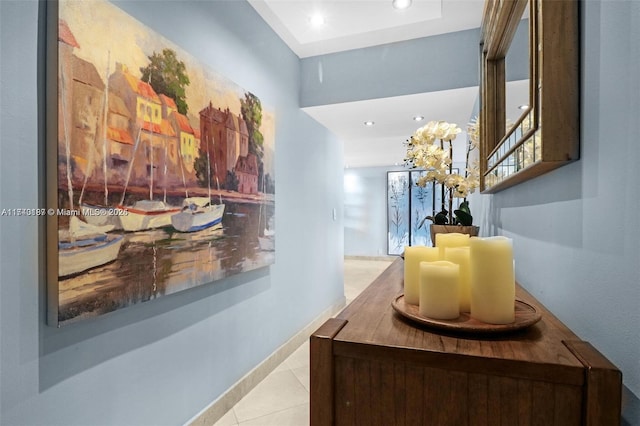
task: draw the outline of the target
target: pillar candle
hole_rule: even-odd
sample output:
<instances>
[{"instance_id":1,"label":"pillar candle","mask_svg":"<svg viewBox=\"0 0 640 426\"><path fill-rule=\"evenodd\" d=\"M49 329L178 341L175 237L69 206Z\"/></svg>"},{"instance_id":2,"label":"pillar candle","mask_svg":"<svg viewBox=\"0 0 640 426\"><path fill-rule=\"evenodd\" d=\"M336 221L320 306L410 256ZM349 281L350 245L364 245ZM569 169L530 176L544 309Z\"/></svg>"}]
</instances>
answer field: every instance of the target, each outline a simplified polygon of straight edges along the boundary
<instances>
[{"instance_id":1,"label":"pillar candle","mask_svg":"<svg viewBox=\"0 0 640 426\"><path fill-rule=\"evenodd\" d=\"M419 304L419 283L420 261L434 261L439 260L439 253L438 248L421 246L413 246L411 247L405 247L404 256L404 298L406 303L417 305Z\"/></svg>"},{"instance_id":2,"label":"pillar candle","mask_svg":"<svg viewBox=\"0 0 640 426\"><path fill-rule=\"evenodd\" d=\"M491 237L489 238L471 238L470 243L471 284L470 315L480 321L493 324L508 324L515 321L515 280L512 243L511 239L504 237Z\"/></svg>"},{"instance_id":3,"label":"pillar candle","mask_svg":"<svg viewBox=\"0 0 640 426\"><path fill-rule=\"evenodd\" d=\"M447 247L460 247L469 246L469 241L470 237L468 234L456 233L441 233L435 235L435 242L440 251L440 260L444 260L444 252Z\"/></svg>"},{"instance_id":4,"label":"pillar candle","mask_svg":"<svg viewBox=\"0 0 640 426\"><path fill-rule=\"evenodd\" d=\"M471 275L470 254L470 247L447 247L445 250L444 260L457 264L459 267L460 293L460 312L470 312Z\"/></svg>"},{"instance_id":5,"label":"pillar candle","mask_svg":"<svg viewBox=\"0 0 640 426\"><path fill-rule=\"evenodd\" d=\"M459 266L451 262L443 261L438 261L434 262L420 262L420 292L419 311L420 315L436 319L456 319L459 315Z\"/></svg>"}]
</instances>

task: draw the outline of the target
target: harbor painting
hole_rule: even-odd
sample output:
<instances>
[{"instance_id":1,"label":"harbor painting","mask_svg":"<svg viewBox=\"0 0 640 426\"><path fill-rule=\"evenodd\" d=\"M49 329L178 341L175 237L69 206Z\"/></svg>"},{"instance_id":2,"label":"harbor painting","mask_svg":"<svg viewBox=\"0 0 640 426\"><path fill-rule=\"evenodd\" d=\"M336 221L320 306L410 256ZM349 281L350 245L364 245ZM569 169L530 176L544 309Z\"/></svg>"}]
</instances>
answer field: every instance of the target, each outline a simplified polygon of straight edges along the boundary
<instances>
[{"instance_id":1,"label":"harbor painting","mask_svg":"<svg viewBox=\"0 0 640 426\"><path fill-rule=\"evenodd\" d=\"M47 118L55 123L47 138L48 202L46 213L48 224L47 260L49 323L59 326L106 313L272 264L275 260L275 117L256 95L207 67L194 57L106 1L60 1L48 20L57 35L57 68L50 70L49 80L57 89L57 107Z\"/></svg>"}]
</instances>

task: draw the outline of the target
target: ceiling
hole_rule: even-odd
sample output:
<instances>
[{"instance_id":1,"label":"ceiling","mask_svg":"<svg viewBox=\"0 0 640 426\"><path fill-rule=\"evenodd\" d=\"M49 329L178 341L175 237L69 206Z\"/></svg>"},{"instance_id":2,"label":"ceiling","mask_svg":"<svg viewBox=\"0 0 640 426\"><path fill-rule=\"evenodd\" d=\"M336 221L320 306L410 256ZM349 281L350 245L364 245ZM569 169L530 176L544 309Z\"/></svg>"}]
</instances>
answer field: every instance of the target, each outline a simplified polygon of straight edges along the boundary
<instances>
[{"instance_id":1,"label":"ceiling","mask_svg":"<svg viewBox=\"0 0 640 426\"><path fill-rule=\"evenodd\" d=\"M390 0L248 0L251 5L290 48L301 58L401 41L479 27L481 22L484 0L413 0L410 8L403 10L393 8ZM340 138L344 143L345 167L387 166L402 163L405 150L402 143L420 126L431 120L444 120L458 124L463 130L472 113L478 94L478 86L467 88L304 108L306 112ZM311 26L309 18L319 11L325 16L325 24L317 28ZM464 151L466 137L458 137L458 150ZM412 119L417 115L425 116L424 122L417 122ZM363 122L373 120L376 125L368 127ZM454 158L464 158L464 154L454 153Z\"/></svg>"}]
</instances>

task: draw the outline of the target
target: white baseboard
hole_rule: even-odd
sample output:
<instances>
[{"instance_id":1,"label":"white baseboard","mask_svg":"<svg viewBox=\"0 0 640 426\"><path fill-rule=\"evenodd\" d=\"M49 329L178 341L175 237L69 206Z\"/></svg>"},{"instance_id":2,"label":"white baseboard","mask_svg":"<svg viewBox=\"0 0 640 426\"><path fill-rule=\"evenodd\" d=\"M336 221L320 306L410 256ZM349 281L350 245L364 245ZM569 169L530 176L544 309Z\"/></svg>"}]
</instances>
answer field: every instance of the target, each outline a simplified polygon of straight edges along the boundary
<instances>
[{"instance_id":1,"label":"white baseboard","mask_svg":"<svg viewBox=\"0 0 640 426\"><path fill-rule=\"evenodd\" d=\"M276 350L270 356L230 387L227 391L187 422L186 425L191 426L210 426L214 424L221 418L270 373L287 358L301 345L328 319L335 315L346 306L346 301L343 297L343 299L331 306Z\"/></svg>"},{"instance_id":2,"label":"white baseboard","mask_svg":"<svg viewBox=\"0 0 640 426\"><path fill-rule=\"evenodd\" d=\"M344 258L346 260L361 260L382 261L392 261L396 260L399 256L392 255L380 256L373 256L351 255L345 255Z\"/></svg>"}]
</instances>

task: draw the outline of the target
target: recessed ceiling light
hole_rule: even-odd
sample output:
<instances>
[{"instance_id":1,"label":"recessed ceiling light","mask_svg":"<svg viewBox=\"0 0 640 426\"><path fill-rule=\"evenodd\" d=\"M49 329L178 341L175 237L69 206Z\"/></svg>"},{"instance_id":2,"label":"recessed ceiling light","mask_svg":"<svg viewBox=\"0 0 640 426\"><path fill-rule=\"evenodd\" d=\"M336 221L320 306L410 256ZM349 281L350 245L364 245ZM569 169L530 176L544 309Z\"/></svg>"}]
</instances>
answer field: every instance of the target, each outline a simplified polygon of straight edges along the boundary
<instances>
[{"instance_id":1,"label":"recessed ceiling light","mask_svg":"<svg viewBox=\"0 0 640 426\"><path fill-rule=\"evenodd\" d=\"M325 24L325 18L322 14L318 13L315 13L315 14L309 17L309 23L314 27L319 27Z\"/></svg>"},{"instance_id":2,"label":"recessed ceiling light","mask_svg":"<svg viewBox=\"0 0 640 426\"><path fill-rule=\"evenodd\" d=\"M413 117L413 120L416 121L421 121L425 118L423 117L425 116L417 115Z\"/></svg>"},{"instance_id":3,"label":"recessed ceiling light","mask_svg":"<svg viewBox=\"0 0 640 426\"><path fill-rule=\"evenodd\" d=\"M518 109L523 110L525 110L530 106L526 104L521 104L523 105L518 106Z\"/></svg>"},{"instance_id":4,"label":"recessed ceiling light","mask_svg":"<svg viewBox=\"0 0 640 426\"><path fill-rule=\"evenodd\" d=\"M411 6L412 0L392 0L392 4L394 8L399 9L405 9Z\"/></svg>"},{"instance_id":5,"label":"recessed ceiling light","mask_svg":"<svg viewBox=\"0 0 640 426\"><path fill-rule=\"evenodd\" d=\"M372 121L365 121L364 124L366 126L372 126L376 123Z\"/></svg>"}]
</instances>

